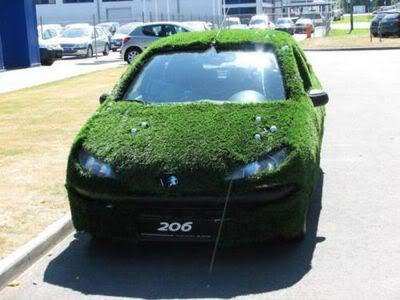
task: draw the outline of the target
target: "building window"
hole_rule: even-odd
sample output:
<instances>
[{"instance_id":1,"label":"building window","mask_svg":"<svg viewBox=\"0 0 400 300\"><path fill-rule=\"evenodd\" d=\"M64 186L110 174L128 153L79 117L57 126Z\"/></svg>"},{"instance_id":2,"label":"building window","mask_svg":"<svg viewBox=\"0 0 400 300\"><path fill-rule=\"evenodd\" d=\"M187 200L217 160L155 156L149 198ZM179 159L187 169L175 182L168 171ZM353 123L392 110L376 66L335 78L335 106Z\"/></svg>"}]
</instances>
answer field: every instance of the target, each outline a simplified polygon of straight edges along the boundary
<instances>
[{"instance_id":1,"label":"building window","mask_svg":"<svg viewBox=\"0 0 400 300\"><path fill-rule=\"evenodd\" d=\"M225 4L229 5L236 4L245 4L256 3L256 0L225 0Z\"/></svg>"},{"instance_id":2,"label":"building window","mask_svg":"<svg viewBox=\"0 0 400 300\"><path fill-rule=\"evenodd\" d=\"M228 9L227 7L226 12L226 14L231 15L251 14L256 14L256 7L236 7Z\"/></svg>"},{"instance_id":3,"label":"building window","mask_svg":"<svg viewBox=\"0 0 400 300\"><path fill-rule=\"evenodd\" d=\"M63 0L63 3L81 3L90 2L94 2L94 0Z\"/></svg>"},{"instance_id":4,"label":"building window","mask_svg":"<svg viewBox=\"0 0 400 300\"><path fill-rule=\"evenodd\" d=\"M134 1L132 0L102 0L102 2L115 2L130 1Z\"/></svg>"},{"instance_id":5,"label":"building window","mask_svg":"<svg viewBox=\"0 0 400 300\"><path fill-rule=\"evenodd\" d=\"M56 4L56 0L36 0L36 4Z\"/></svg>"}]
</instances>

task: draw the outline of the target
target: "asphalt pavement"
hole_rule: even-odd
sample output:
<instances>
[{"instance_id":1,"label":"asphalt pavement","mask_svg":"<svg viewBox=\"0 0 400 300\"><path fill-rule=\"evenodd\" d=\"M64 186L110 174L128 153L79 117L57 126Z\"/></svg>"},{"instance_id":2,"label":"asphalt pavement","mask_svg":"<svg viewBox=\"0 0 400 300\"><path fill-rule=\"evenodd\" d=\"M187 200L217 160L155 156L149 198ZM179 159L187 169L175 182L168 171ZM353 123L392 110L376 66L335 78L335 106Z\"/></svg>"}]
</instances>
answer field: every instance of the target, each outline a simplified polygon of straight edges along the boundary
<instances>
[{"instance_id":1,"label":"asphalt pavement","mask_svg":"<svg viewBox=\"0 0 400 300\"><path fill-rule=\"evenodd\" d=\"M10 70L4 72L0 72L0 93L8 92L20 89L38 85L79 75L91 72L119 66L127 64L120 58L120 52L110 52L109 56L104 56L98 53L98 57L89 58L75 57L65 57L61 60L55 61L52 66L41 66L29 68Z\"/></svg>"},{"instance_id":2,"label":"asphalt pavement","mask_svg":"<svg viewBox=\"0 0 400 300\"><path fill-rule=\"evenodd\" d=\"M307 55L330 97L328 105L321 165L323 174L314 197L308 220L306 239L302 243L285 245L268 244L236 249L227 249L218 253L213 275L207 273L212 247L205 246L157 244L137 247L121 244L96 244L85 234L71 235L14 282L16 286L5 288L0 294L1 300L30 299L115 299L138 298L152 299L199 298L286 299L400 299L400 201L400 155L400 95L398 69L400 58L400 50L385 51L311 52Z\"/></svg>"}]
</instances>

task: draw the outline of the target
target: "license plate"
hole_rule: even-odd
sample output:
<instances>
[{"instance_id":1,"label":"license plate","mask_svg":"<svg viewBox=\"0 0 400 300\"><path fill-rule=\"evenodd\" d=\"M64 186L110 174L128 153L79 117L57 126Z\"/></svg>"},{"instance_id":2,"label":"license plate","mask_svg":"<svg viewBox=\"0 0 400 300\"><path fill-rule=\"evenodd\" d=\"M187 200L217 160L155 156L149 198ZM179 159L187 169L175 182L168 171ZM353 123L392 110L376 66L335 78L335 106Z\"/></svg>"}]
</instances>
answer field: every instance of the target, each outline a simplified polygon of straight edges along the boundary
<instances>
[{"instance_id":1,"label":"license plate","mask_svg":"<svg viewBox=\"0 0 400 300\"><path fill-rule=\"evenodd\" d=\"M201 221L179 220L168 221L158 220L142 219L139 224L139 228L140 236L144 239L161 239L202 240L212 240L216 235L218 229L219 223L218 221L210 220Z\"/></svg>"}]
</instances>

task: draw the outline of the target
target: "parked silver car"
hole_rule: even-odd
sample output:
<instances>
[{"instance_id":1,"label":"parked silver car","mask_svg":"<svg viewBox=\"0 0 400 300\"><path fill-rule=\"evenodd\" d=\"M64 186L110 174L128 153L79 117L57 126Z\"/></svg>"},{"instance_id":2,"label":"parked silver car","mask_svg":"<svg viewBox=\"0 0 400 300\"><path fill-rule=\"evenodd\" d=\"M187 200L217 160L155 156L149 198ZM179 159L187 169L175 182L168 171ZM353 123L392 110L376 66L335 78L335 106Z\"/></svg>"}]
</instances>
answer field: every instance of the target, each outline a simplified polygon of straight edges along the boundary
<instances>
[{"instance_id":1,"label":"parked silver car","mask_svg":"<svg viewBox=\"0 0 400 300\"><path fill-rule=\"evenodd\" d=\"M152 23L148 23L138 26L130 33L130 37L125 39L125 43L123 45L121 49L121 58L129 63L139 54L154 41L158 40L158 39L179 33L193 31L192 28L184 24L177 22L156 22Z\"/></svg>"},{"instance_id":2,"label":"parked silver car","mask_svg":"<svg viewBox=\"0 0 400 300\"><path fill-rule=\"evenodd\" d=\"M130 33L138 26L144 24L140 22L132 22L119 27L111 39L111 50L114 52L118 50L122 47L123 43L125 40L130 38Z\"/></svg>"},{"instance_id":3,"label":"parked silver car","mask_svg":"<svg viewBox=\"0 0 400 300\"><path fill-rule=\"evenodd\" d=\"M105 32L97 26L95 30L93 26L83 26L81 27L72 27L64 31L59 39L59 43L63 49L63 56L81 56L92 57L94 53L103 53L103 55L108 55L110 47L108 38Z\"/></svg>"}]
</instances>

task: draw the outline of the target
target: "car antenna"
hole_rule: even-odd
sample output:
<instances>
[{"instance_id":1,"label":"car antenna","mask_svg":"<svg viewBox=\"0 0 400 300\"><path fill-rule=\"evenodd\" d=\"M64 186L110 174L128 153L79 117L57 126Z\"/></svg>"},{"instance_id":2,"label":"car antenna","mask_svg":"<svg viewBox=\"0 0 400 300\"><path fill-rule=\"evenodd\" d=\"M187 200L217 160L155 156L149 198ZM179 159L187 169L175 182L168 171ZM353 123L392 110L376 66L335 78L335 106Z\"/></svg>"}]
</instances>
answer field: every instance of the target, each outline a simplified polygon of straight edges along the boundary
<instances>
[{"instance_id":1,"label":"car antenna","mask_svg":"<svg viewBox=\"0 0 400 300\"><path fill-rule=\"evenodd\" d=\"M233 179L231 179L229 183L228 189L225 201L224 206L221 217L217 235L215 242L213 251L210 263L209 270L209 274L212 274L216 256L217 251L220 239L222 232L223 224L225 219L228 203L230 197L232 186Z\"/></svg>"},{"instance_id":2,"label":"car antenna","mask_svg":"<svg viewBox=\"0 0 400 300\"><path fill-rule=\"evenodd\" d=\"M229 15L230 8L228 8L225 13L224 16L224 17L221 24L220 23L219 29L213 40L211 44L212 44L213 47L217 46L216 45L216 41L219 35L224 28L226 21L228 13Z\"/></svg>"}]
</instances>

